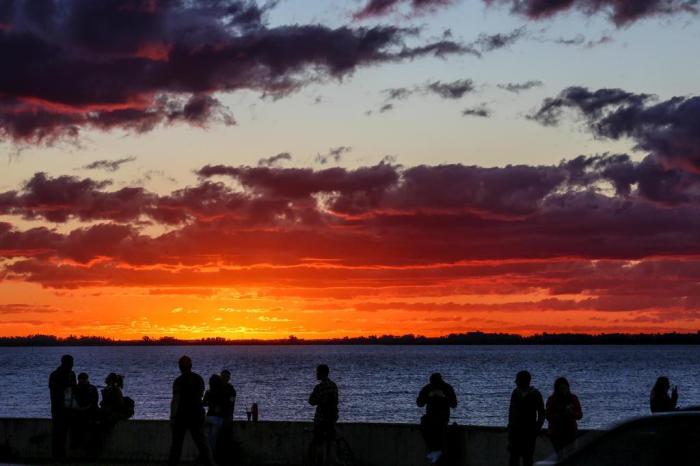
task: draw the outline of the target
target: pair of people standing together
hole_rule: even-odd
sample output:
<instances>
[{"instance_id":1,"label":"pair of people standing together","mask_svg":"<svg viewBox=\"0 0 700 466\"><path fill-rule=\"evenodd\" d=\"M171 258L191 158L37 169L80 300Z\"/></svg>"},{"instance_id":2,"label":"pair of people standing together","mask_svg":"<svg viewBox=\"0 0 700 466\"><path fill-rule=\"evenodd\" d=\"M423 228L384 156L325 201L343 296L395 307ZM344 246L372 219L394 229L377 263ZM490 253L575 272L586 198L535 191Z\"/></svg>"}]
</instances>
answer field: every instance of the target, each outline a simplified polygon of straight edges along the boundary
<instances>
[{"instance_id":1,"label":"pair of people standing together","mask_svg":"<svg viewBox=\"0 0 700 466\"><path fill-rule=\"evenodd\" d=\"M549 422L548 433L554 449L557 454L561 454L564 449L575 441L577 434L577 421L581 419L583 415L579 400L570 390L569 381L563 377L557 378L554 384L554 389L545 406L541 393L535 388L531 386L531 374L527 371L520 371L516 376L516 386L511 395L508 420L509 452L509 466L531 466L533 462L536 440L546 418Z\"/></svg>"},{"instance_id":2,"label":"pair of people standing together","mask_svg":"<svg viewBox=\"0 0 700 466\"><path fill-rule=\"evenodd\" d=\"M210 388L206 392L203 378L192 371L192 360L187 356L182 356L177 363L182 374L174 380L173 387L173 393L170 416L172 433L172 440L168 464L175 465L179 463L185 435L188 430L200 454L200 459L207 465L213 464L212 454L218 457L226 454L218 441L226 429L230 428L233 418L236 394L235 390L229 382L231 373L225 369L221 374L215 374L210 377ZM209 434L205 436L205 426ZM207 407L206 416L204 409L205 405Z\"/></svg>"}]
</instances>

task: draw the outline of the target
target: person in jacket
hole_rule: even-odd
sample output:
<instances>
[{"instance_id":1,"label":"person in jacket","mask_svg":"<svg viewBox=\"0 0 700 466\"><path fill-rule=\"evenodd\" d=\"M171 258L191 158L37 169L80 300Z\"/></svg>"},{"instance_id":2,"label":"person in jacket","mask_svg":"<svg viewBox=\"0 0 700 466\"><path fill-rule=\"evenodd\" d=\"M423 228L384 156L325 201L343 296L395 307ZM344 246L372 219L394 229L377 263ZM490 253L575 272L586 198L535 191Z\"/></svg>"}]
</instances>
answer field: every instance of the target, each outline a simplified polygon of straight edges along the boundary
<instances>
[{"instance_id":1,"label":"person in jacket","mask_svg":"<svg viewBox=\"0 0 700 466\"><path fill-rule=\"evenodd\" d=\"M314 452L314 456L313 460L315 464L323 465L333 461L333 453L332 449L336 434L335 427L338 417L338 401L339 397L337 385L329 378L329 366L322 364L316 368L316 377L319 382L314 388L309 398L309 404L316 407L314 416L313 437L312 444Z\"/></svg>"},{"instance_id":2,"label":"person in jacket","mask_svg":"<svg viewBox=\"0 0 700 466\"><path fill-rule=\"evenodd\" d=\"M677 408L678 396L678 390L675 386L671 391L671 395L668 393L671 387L670 381L668 377L663 376L658 378L651 391L650 396L650 408L652 413L668 412L673 411Z\"/></svg>"},{"instance_id":3,"label":"person in jacket","mask_svg":"<svg viewBox=\"0 0 700 466\"><path fill-rule=\"evenodd\" d=\"M199 452L201 462L208 466L212 464L211 453L204 432L205 412L202 404L205 387L202 377L192 371L192 360L187 356L182 356L178 362L181 375L174 380L173 387L173 394L171 404L171 416L172 442L168 462L168 466L174 466L179 463L185 435L188 430Z\"/></svg>"},{"instance_id":4,"label":"person in jacket","mask_svg":"<svg viewBox=\"0 0 700 466\"><path fill-rule=\"evenodd\" d=\"M520 466L521 462L523 466L532 466L534 459L534 452L536 440L545 420L545 409L542 395L538 390L531 386L531 374L527 371L520 371L516 376L516 386L511 395L508 417L509 459L509 466Z\"/></svg>"},{"instance_id":5,"label":"person in jacket","mask_svg":"<svg viewBox=\"0 0 700 466\"><path fill-rule=\"evenodd\" d=\"M570 386L568 381L565 377L560 377L555 380L553 393L548 399L546 405L546 417L548 421L548 433L554 449L560 457L565 447L574 443L577 435L577 423L583 416L582 410L577 396L571 393Z\"/></svg>"},{"instance_id":6,"label":"person in jacket","mask_svg":"<svg viewBox=\"0 0 700 466\"><path fill-rule=\"evenodd\" d=\"M429 383L420 390L416 403L418 407L426 407L426 412L421 418L421 431L428 451L427 458L431 463L436 463L444 455L446 438L450 415L450 409L456 408L457 400L455 392L452 386L444 381L440 373L433 373L429 379Z\"/></svg>"},{"instance_id":7,"label":"person in jacket","mask_svg":"<svg viewBox=\"0 0 700 466\"><path fill-rule=\"evenodd\" d=\"M73 395L73 390L76 385L76 376L72 369L74 362L72 355L62 355L60 366L50 374L49 381L49 387L51 407L52 423L51 443L52 447L52 455L55 460L62 461L66 456L66 447L67 435L70 424L70 411L72 407Z\"/></svg>"}]
</instances>

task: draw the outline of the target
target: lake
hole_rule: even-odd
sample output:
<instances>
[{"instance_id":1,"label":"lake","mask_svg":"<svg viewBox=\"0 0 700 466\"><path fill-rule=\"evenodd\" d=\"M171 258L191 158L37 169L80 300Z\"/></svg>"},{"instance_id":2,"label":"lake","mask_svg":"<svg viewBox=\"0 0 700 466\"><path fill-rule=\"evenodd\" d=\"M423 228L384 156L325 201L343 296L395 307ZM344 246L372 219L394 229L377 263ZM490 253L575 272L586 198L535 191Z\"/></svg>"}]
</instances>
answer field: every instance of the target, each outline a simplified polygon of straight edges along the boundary
<instances>
[{"instance_id":1,"label":"lake","mask_svg":"<svg viewBox=\"0 0 700 466\"><path fill-rule=\"evenodd\" d=\"M184 347L29 347L0 349L0 417L49 417L48 375L58 365L61 354L69 353L75 357L75 372L88 372L93 384L100 386L110 370L125 376L125 393L136 401L136 419L163 419L168 418L172 381L178 375L177 360L183 353L192 356L195 371L205 378L225 368L231 370L233 383L237 391L236 418L245 419L245 407L257 401L262 420L311 420L314 409L306 402L315 382L314 372L316 364L325 363L331 367L331 377L340 387L340 421L399 422L418 422L422 411L414 404L417 394L432 372L439 371L456 390L459 404L451 419L460 424L505 426L509 399L516 371L527 368L532 374L534 384L547 398L555 378L561 375L568 378L583 407L584 417L579 425L590 428L605 426L625 418L647 414L649 391L658 375L666 375L679 387L680 405L700 405L700 347L694 346L335 346L206 346Z\"/></svg>"}]
</instances>

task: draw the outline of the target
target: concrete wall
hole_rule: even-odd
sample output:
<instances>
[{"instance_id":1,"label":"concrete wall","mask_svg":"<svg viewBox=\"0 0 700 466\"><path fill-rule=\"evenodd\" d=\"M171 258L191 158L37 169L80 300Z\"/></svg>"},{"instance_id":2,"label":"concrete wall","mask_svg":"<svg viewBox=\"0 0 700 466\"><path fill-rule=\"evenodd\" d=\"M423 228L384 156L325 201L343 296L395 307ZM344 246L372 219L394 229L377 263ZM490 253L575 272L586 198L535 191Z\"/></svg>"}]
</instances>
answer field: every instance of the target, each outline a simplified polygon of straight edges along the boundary
<instances>
[{"instance_id":1,"label":"concrete wall","mask_svg":"<svg viewBox=\"0 0 700 466\"><path fill-rule=\"evenodd\" d=\"M235 422L232 442L237 452L236 464L251 465L304 465L307 448L312 436L310 423L294 422ZM338 425L338 431L346 440L358 464L382 466L422 466L426 464L424 444L417 425L407 424L346 423ZM130 420L118 423L104 441L99 456L105 462L134 462L145 463L166 461L170 441L170 429L167 421ZM505 428L469 426L450 426L449 443L453 452L454 464L469 466L507 466L507 436ZM51 421L46 419L0 419L0 461L42 460L50 458L50 437ZM538 440L536 459L542 459L551 453L549 441L543 436ZM191 461L197 456L188 435L183 453L183 460ZM87 453L80 448L69 449L69 458L86 458Z\"/></svg>"}]
</instances>

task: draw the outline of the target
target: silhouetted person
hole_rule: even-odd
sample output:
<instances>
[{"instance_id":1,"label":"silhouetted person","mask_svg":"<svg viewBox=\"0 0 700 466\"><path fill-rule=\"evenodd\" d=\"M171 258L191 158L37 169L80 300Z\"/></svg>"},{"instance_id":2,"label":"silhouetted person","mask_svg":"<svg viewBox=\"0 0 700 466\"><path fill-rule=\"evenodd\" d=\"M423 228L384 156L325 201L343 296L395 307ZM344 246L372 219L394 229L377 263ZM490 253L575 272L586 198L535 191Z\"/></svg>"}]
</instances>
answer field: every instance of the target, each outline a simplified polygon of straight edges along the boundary
<instances>
[{"instance_id":1,"label":"silhouetted person","mask_svg":"<svg viewBox=\"0 0 700 466\"><path fill-rule=\"evenodd\" d=\"M526 371L520 371L516 376L516 387L512 392L509 409L508 424L510 466L519 466L522 458L522 466L532 466L536 439L541 429L545 419L545 410L542 396L539 391L530 385L531 379L530 373Z\"/></svg>"},{"instance_id":2,"label":"silhouetted person","mask_svg":"<svg viewBox=\"0 0 700 466\"><path fill-rule=\"evenodd\" d=\"M309 403L316 408L314 417L313 436L312 444L315 455L314 460L314 464L323 465L332 460L332 445L336 435L335 426L338 419L338 390L337 386L329 377L329 366L322 364L316 368L316 377L319 382L314 388L309 398Z\"/></svg>"},{"instance_id":3,"label":"silhouetted person","mask_svg":"<svg viewBox=\"0 0 700 466\"><path fill-rule=\"evenodd\" d=\"M436 463L444 455L445 447L445 441L450 415L450 409L456 408L457 404L457 399L453 387L444 381L440 373L433 373L430 377L428 384L422 388L417 398L417 405L420 407L426 407L426 413L421 418L421 431L428 451L427 458L432 463Z\"/></svg>"},{"instance_id":4,"label":"silhouetted person","mask_svg":"<svg viewBox=\"0 0 700 466\"><path fill-rule=\"evenodd\" d=\"M98 408L99 396L97 388L90 383L88 374L83 372L78 375L77 380L77 386L73 389L74 407L73 405L74 416L80 417L92 420L96 419Z\"/></svg>"},{"instance_id":5,"label":"silhouetted person","mask_svg":"<svg viewBox=\"0 0 700 466\"><path fill-rule=\"evenodd\" d=\"M224 369L221 373L221 378L223 382L224 389L225 395L225 403L224 418L227 420L233 420L234 415L235 403L237 394L234 386L230 383L231 375L230 371Z\"/></svg>"},{"instance_id":6,"label":"silhouetted person","mask_svg":"<svg viewBox=\"0 0 700 466\"><path fill-rule=\"evenodd\" d=\"M124 398L122 391L123 381L119 375L115 373L110 373L105 379L105 388L102 389L102 399L100 406L103 420L107 425L112 426L119 420L124 418L124 414L126 410Z\"/></svg>"},{"instance_id":7,"label":"silhouetted person","mask_svg":"<svg viewBox=\"0 0 700 466\"><path fill-rule=\"evenodd\" d=\"M224 394L224 413L223 411L224 422L221 431L219 435L219 439L227 439L231 440L233 437L233 422L237 392L234 387L230 382L231 376L230 371L225 369L221 373L221 378L223 382ZM231 441L218 442L218 453L219 457L229 462L233 461L234 450Z\"/></svg>"},{"instance_id":8,"label":"silhouetted person","mask_svg":"<svg viewBox=\"0 0 700 466\"><path fill-rule=\"evenodd\" d=\"M575 441L577 434L577 421L583 417L582 409L577 396L571 393L569 382L565 377L560 377L555 380L553 393L548 399L546 405L546 417L549 423L548 433L554 449L556 453L560 456L565 447L571 444Z\"/></svg>"},{"instance_id":9,"label":"silhouetted person","mask_svg":"<svg viewBox=\"0 0 700 466\"><path fill-rule=\"evenodd\" d=\"M78 384L73 390L72 427L71 443L75 446L84 444L86 440L87 434L93 431L93 424L97 421L99 408L98 403L99 399L99 395L96 387L89 383L89 375L83 372L77 376Z\"/></svg>"},{"instance_id":10,"label":"silhouetted person","mask_svg":"<svg viewBox=\"0 0 700 466\"><path fill-rule=\"evenodd\" d=\"M670 397L668 392L671 387L668 377L663 376L658 378L651 391L650 396L650 408L652 413L667 412L673 411L677 408L678 394L677 386L672 389Z\"/></svg>"},{"instance_id":11,"label":"silhouetted person","mask_svg":"<svg viewBox=\"0 0 700 466\"><path fill-rule=\"evenodd\" d=\"M203 400L203 405L207 407L206 418L205 424L207 429L209 445L211 451L216 457L218 441L225 420L226 400L226 394L224 382L220 375L214 373L209 380L209 389L205 392Z\"/></svg>"},{"instance_id":12,"label":"silhouetted person","mask_svg":"<svg viewBox=\"0 0 700 466\"><path fill-rule=\"evenodd\" d=\"M172 442L169 457L168 464L173 466L179 463L185 434L188 430L199 452L201 460L205 465L212 465L211 455L204 432L205 415L202 400L205 388L203 378L192 371L192 360L187 356L182 356L178 362L181 375L174 380L173 387L173 395L171 403L171 414Z\"/></svg>"},{"instance_id":13,"label":"silhouetted person","mask_svg":"<svg viewBox=\"0 0 700 466\"><path fill-rule=\"evenodd\" d=\"M72 369L74 361L72 356L68 355L64 355L61 359L61 363L59 367L50 374L49 381L50 398L51 402L52 428L52 454L54 459L61 460L65 458L66 452L66 445L67 435L70 423L70 412L73 402L73 389L76 385L76 379L75 374Z\"/></svg>"}]
</instances>

